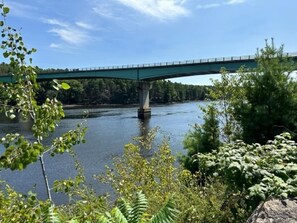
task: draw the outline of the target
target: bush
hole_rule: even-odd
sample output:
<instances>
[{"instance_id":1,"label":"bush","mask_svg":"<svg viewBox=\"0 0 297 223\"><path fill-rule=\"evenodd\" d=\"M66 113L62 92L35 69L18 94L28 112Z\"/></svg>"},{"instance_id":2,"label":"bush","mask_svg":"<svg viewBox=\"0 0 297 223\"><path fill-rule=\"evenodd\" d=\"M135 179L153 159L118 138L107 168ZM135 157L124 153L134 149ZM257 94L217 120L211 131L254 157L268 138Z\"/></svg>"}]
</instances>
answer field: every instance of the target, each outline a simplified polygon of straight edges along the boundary
<instances>
[{"instance_id":1,"label":"bush","mask_svg":"<svg viewBox=\"0 0 297 223\"><path fill-rule=\"evenodd\" d=\"M172 197L175 202L175 208L181 212L177 221L178 223L207 222L211 223L234 222L239 222L246 217L245 212L235 216L230 209L236 208L229 200L230 196L226 186L217 179L213 178L204 178L205 182L203 187L198 184L200 176L191 174L190 171L181 169L177 165L175 157L172 154L168 143L165 139L153 152L152 143L156 132L152 131L149 134L149 140L140 137L140 142L127 144L125 148L123 156L114 158L114 165L107 168L106 174L97 176L98 179L111 185L118 196L125 198L131 203L135 198L135 191L142 191L147 197L149 209L146 211L151 215L159 210L165 205L167 200ZM148 158L141 155L151 153L153 155Z\"/></svg>"},{"instance_id":2,"label":"bush","mask_svg":"<svg viewBox=\"0 0 297 223\"><path fill-rule=\"evenodd\" d=\"M203 165L205 169L212 169L214 174L222 176L225 180L229 188L234 191L240 193L242 197L247 199L248 204L253 207L257 206L260 200L264 200L270 197L280 197L285 198L289 196L297 196L297 144L291 140L291 137L289 133L283 133L283 134L276 136L274 140L269 142L265 145L261 145L257 143L253 144L247 144L242 141L238 141L233 144L228 144L209 154L198 154L199 162Z\"/></svg>"}]
</instances>

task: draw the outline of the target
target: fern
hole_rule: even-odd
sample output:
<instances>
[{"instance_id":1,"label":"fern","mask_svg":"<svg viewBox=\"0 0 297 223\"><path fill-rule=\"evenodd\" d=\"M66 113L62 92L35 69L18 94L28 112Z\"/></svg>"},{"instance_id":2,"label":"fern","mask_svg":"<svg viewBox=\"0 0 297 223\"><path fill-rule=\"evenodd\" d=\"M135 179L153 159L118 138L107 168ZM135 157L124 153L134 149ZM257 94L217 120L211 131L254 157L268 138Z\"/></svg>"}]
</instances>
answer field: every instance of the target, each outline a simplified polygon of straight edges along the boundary
<instances>
[{"instance_id":1,"label":"fern","mask_svg":"<svg viewBox=\"0 0 297 223\"><path fill-rule=\"evenodd\" d=\"M55 210L54 205L51 205L48 210L47 223L61 223L61 222L60 218L58 214Z\"/></svg>"},{"instance_id":2,"label":"fern","mask_svg":"<svg viewBox=\"0 0 297 223\"><path fill-rule=\"evenodd\" d=\"M113 223L113 221L111 221L111 217L110 213L106 212L108 213L104 213L106 214L99 217L99 223Z\"/></svg>"},{"instance_id":3,"label":"fern","mask_svg":"<svg viewBox=\"0 0 297 223\"><path fill-rule=\"evenodd\" d=\"M99 223L174 223L178 216L179 211L174 208L174 203L172 199L169 199L163 208L156 214L152 218L147 214L145 212L148 206L148 202L145 196L142 192L138 192L136 199L134 203L131 208L130 204L123 199L119 200L117 207L113 208L111 212L107 212L99 217Z\"/></svg>"},{"instance_id":4,"label":"fern","mask_svg":"<svg viewBox=\"0 0 297 223\"><path fill-rule=\"evenodd\" d=\"M130 213L132 209L132 208L128 202L124 199L123 198L119 200L117 206L120 211L125 217L127 220L129 217Z\"/></svg>"},{"instance_id":5,"label":"fern","mask_svg":"<svg viewBox=\"0 0 297 223\"><path fill-rule=\"evenodd\" d=\"M121 211L118 207L116 207L112 210L111 214L113 217L113 221L117 223L129 223L125 215Z\"/></svg>"},{"instance_id":6,"label":"fern","mask_svg":"<svg viewBox=\"0 0 297 223\"><path fill-rule=\"evenodd\" d=\"M175 209L173 200L171 199L169 199L163 208L157 213L153 216L150 222L151 223L171 223L175 221L177 219L179 212L177 209Z\"/></svg>"},{"instance_id":7,"label":"fern","mask_svg":"<svg viewBox=\"0 0 297 223\"><path fill-rule=\"evenodd\" d=\"M128 222L131 223L136 223L140 222L141 219L143 214L144 214L148 206L148 202L145 196L142 192L137 192L137 195L135 203L133 205L129 215Z\"/></svg>"}]
</instances>

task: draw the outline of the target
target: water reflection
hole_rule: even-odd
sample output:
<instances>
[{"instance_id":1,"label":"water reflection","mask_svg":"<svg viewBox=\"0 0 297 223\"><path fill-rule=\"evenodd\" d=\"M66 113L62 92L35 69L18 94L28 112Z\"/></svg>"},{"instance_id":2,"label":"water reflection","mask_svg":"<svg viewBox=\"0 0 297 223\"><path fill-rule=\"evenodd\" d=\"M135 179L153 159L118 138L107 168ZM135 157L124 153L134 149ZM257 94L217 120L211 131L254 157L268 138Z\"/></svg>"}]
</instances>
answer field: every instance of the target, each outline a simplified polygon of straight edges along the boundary
<instances>
[{"instance_id":1,"label":"water reflection","mask_svg":"<svg viewBox=\"0 0 297 223\"><path fill-rule=\"evenodd\" d=\"M138 119L139 123L139 136L142 137L143 137L147 136L149 130L151 129L150 124L150 119Z\"/></svg>"}]
</instances>

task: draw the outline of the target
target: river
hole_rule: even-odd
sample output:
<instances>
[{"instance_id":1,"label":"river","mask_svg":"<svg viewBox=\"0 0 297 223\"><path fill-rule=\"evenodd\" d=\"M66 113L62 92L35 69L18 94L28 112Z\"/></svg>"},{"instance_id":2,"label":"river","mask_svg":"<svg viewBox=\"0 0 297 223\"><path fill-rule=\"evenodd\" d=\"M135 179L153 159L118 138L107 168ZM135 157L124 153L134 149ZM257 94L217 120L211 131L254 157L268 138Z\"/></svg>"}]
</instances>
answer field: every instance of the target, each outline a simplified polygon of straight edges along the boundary
<instances>
[{"instance_id":1,"label":"river","mask_svg":"<svg viewBox=\"0 0 297 223\"><path fill-rule=\"evenodd\" d=\"M137 107L119 108L70 109L65 110L66 118L62 120L55 134L57 136L71 129L75 128L78 123L82 122L85 111L89 114L86 120L86 125L88 129L86 135L86 143L76 146L75 149L79 161L84 168L87 179L87 183L93 185L98 194L107 193L110 189L107 185L101 184L94 180L92 175L104 172L105 165L111 165L113 157L122 155L125 144L132 142L134 137L144 135L148 129L156 127L160 128L157 140L161 140L163 136L169 137L173 154L184 153L182 142L185 135L194 123L202 123L202 113L198 106L204 106L206 102L188 102L166 105L162 105L152 106L152 115L150 119L142 121L137 118ZM41 199L46 198L46 193L42 176L39 162L28 166L24 171L16 171L4 170L0 171L0 180L4 180L14 187L18 191L25 193L31 190L35 191ZM50 185L56 179L66 179L76 175L73 158L66 154L53 156L45 156L45 163ZM30 128L27 123L14 122L6 120L2 117L0 120L0 137L9 132L19 132L30 137ZM54 194L53 198L58 203L64 202L65 198L58 194ZM0 153L3 153L3 147L0 147Z\"/></svg>"}]
</instances>

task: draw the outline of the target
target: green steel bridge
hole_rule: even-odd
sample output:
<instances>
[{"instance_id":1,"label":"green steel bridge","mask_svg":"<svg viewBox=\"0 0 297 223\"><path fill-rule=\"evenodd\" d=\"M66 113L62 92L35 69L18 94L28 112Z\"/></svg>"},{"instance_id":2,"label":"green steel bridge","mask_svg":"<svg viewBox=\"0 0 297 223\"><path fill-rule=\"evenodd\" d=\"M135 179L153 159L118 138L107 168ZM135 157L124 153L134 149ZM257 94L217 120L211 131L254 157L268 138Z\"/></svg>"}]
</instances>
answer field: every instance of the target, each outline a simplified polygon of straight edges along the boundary
<instances>
[{"instance_id":1,"label":"green steel bridge","mask_svg":"<svg viewBox=\"0 0 297 223\"><path fill-rule=\"evenodd\" d=\"M256 68L255 56L241 56L239 57L227 57L207 59L167 62L148 64L129 65L87 68L69 69L53 71L44 71L38 74L37 79L41 81L43 80L56 79L71 79L94 78L115 78L142 81L151 81L179 77L221 73L219 72L223 66L229 73L235 73L239 68L243 66L247 68ZM0 76L0 82L13 82L13 77L9 74L4 76ZM288 53L287 55L297 63L297 53Z\"/></svg>"},{"instance_id":2,"label":"green steel bridge","mask_svg":"<svg viewBox=\"0 0 297 223\"><path fill-rule=\"evenodd\" d=\"M38 73L37 80L42 81L42 80L59 79L71 79L94 78L114 78L134 80L139 82L140 108L138 112L139 118L143 117L150 116L149 97L150 81L180 77L211 74L218 74L223 66L229 73L235 73L239 68L243 66L246 68L255 68L257 64L256 63L255 56L242 56L238 57L225 57L208 59L192 60L146 64L115 66L87 68L72 69L43 71L42 73ZM9 75L0 76L0 82L4 82L9 83L14 82L13 76ZM287 53L286 55L295 62L297 62L297 53Z\"/></svg>"}]
</instances>

